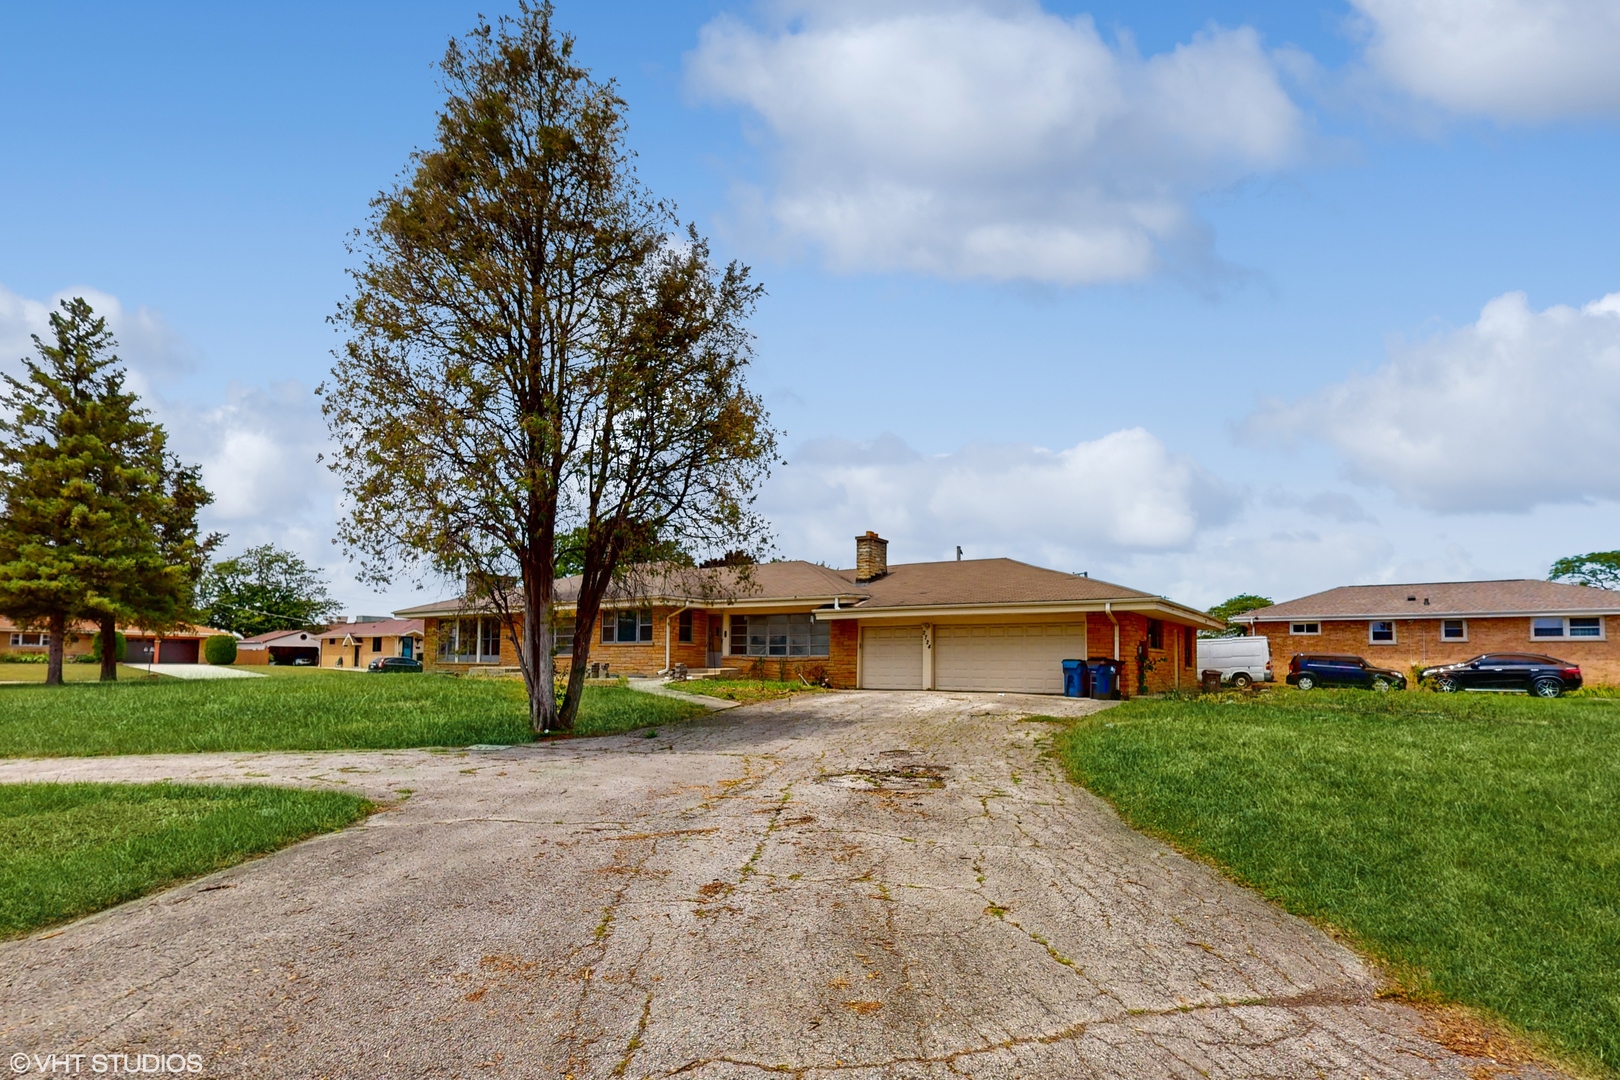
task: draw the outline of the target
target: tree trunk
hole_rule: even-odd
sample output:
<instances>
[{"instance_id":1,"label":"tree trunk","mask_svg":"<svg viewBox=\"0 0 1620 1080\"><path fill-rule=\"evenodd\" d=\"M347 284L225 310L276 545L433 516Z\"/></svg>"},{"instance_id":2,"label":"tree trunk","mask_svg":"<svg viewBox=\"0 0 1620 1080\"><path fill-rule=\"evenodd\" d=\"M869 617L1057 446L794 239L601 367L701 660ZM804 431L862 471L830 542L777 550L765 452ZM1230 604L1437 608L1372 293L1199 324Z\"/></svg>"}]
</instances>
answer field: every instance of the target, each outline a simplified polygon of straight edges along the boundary
<instances>
[{"instance_id":1,"label":"tree trunk","mask_svg":"<svg viewBox=\"0 0 1620 1080\"><path fill-rule=\"evenodd\" d=\"M117 642L116 619L110 615L104 615L100 621L101 658L100 681L117 681Z\"/></svg>"},{"instance_id":2,"label":"tree trunk","mask_svg":"<svg viewBox=\"0 0 1620 1080\"><path fill-rule=\"evenodd\" d=\"M582 580L581 595L576 606L575 634L566 692L558 710L557 727L561 730L573 730L579 710L587 671L591 645L600 608L599 604L592 604L586 595Z\"/></svg>"},{"instance_id":3,"label":"tree trunk","mask_svg":"<svg viewBox=\"0 0 1620 1080\"><path fill-rule=\"evenodd\" d=\"M48 661L45 685L61 685L63 681L63 673L66 620L64 613L57 612L50 615L48 622L49 643L48 648Z\"/></svg>"},{"instance_id":4,"label":"tree trunk","mask_svg":"<svg viewBox=\"0 0 1620 1080\"><path fill-rule=\"evenodd\" d=\"M524 574L523 630L520 645L523 655L522 669L527 684L531 729L538 734L543 734L559 728L554 678L553 629L551 624L552 590L551 574L542 572Z\"/></svg>"}]
</instances>

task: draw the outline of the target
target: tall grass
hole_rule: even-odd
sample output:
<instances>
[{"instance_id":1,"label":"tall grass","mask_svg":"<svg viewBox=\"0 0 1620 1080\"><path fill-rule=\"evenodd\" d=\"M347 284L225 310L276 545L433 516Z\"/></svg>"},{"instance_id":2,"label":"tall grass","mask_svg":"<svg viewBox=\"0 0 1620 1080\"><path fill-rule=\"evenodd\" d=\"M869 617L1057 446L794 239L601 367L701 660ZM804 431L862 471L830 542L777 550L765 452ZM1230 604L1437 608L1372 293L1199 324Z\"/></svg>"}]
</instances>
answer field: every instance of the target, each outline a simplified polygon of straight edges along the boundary
<instances>
[{"instance_id":1,"label":"tall grass","mask_svg":"<svg viewBox=\"0 0 1620 1080\"><path fill-rule=\"evenodd\" d=\"M531 742L523 684L504 680L458 679L426 675L325 674L306 677L200 681L148 680L127 683L0 687L0 757L65 756L217 751L374 749ZM588 687L582 700L577 734L605 734L683 720L706 711L700 706L619 687Z\"/></svg>"},{"instance_id":2,"label":"tall grass","mask_svg":"<svg viewBox=\"0 0 1620 1080\"><path fill-rule=\"evenodd\" d=\"M1599 698L1553 701L1504 696L1282 691L1253 702L1207 699L1132 702L1078 722L1059 739L1059 751L1073 778L1113 802L1127 820L1218 863L1294 912L1325 921L1389 963L1410 991L1483 1007L1610 1073L1620 1066L1620 701Z\"/></svg>"},{"instance_id":3,"label":"tall grass","mask_svg":"<svg viewBox=\"0 0 1620 1080\"><path fill-rule=\"evenodd\" d=\"M368 812L369 803L352 795L262 787L224 787L163 784L0 784L0 937L13 936L129 900L175 881L213 872L311 835L338 829Z\"/></svg>"}]
</instances>

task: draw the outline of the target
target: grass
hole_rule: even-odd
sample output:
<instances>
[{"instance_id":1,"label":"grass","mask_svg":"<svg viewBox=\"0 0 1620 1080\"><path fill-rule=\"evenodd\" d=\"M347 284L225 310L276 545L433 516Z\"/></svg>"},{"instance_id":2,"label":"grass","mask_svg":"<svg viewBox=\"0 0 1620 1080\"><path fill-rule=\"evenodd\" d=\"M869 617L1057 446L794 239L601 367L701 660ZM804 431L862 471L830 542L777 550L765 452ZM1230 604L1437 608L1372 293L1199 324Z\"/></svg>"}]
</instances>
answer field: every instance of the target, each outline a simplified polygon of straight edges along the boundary
<instances>
[{"instance_id":1,"label":"grass","mask_svg":"<svg viewBox=\"0 0 1620 1080\"><path fill-rule=\"evenodd\" d=\"M199 681L160 679L101 684L0 687L0 756L86 756L172 752L367 749L524 743L532 740L522 682L420 675L316 674L289 666L286 678ZM586 688L576 729L579 735L609 734L686 720L707 711L699 705L614 686Z\"/></svg>"},{"instance_id":2,"label":"grass","mask_svg":"<svg viewBox=\"0 0 1620 1080\"><path fill-rule=\"evenodd\" d=\"M0 784L0 938L12 937L130 900L172 883L216 871L312 835L341 828L368 812L371 804L352 795L263 787L227 787L154 784Z\"/></svg>"},{"instance_id":3,"label":"grass","mask_svg":"<svg viewBox=\"0 0 1620 1080\"><path fill-rule=\"evenodd\" d=\"M22 663L0 662L0 683L21 682L42 684L46 677L47 665L40 663ZM66 663L63 667L63 676L65 682L98 682L100 675L100 664ZM150 681L166 679L166 676L150 674L141 669L120 664L118 670L119 679Z\"/></svg>"},{"instance_id":4,"label":"grass","mask_svg":"<svg viewBox=\"0 0 1620 1080\"><path fill-rule=\"evenodd\" d=\"M1243 702L1229 696L1132 702L1073 724L1057 746L1072 778L1113 802L1128 821L1213 862L1290 910L1328 925L1386 963L1399 985L1416 997L1460 1002L1509 1021L1548 1047L1609 1075L1620 1074L1620 703L1598 697L1549 701L1519 697L1284 690Z\"/></svg>"},{"instance_id":5,"label":"grass","mask_svg":"<svg viewBox=\"0 0 1620 1080\"><path fill-rule=\"evenodd\" d=\"M793 694L822 692L823 688L814 686L808 687L803 682L745 679L695 679L682 682L673 682L666 684L672 690L736 701L746 704L783 698Z\"/></svg>"}]
</instances>

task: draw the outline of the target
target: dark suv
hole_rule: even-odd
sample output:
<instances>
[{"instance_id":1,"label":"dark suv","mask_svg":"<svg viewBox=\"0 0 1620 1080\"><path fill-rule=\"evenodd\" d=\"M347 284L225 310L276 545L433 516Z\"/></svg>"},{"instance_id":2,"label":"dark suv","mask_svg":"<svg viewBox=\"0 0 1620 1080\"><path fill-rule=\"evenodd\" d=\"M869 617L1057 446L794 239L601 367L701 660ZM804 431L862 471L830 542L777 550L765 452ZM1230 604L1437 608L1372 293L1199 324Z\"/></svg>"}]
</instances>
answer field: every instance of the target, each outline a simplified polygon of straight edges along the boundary
<instances>
[{"instance_id":1,"label":"dark suv","mask_svg":"<svg viewBox=\"0 0 1620 1080\"><path fill-rule=\"evenodd\" d=\"M1285 681L1301 690L1332 686L1363 687L1382 691L1406 688L1406 678L1398 672L1371 666L1360 656L1324 654L1296 654L1291 658L1288 676Z\"/></svg>"},{"instance_id":2,"label":"dark suv","mask_svg":"<svg viewBox=\"0 0 1620 1080\"><path fill-rule=\"evenodd\" d=\"M423 664L418 660L407 657L387 657L374 660L368 665L368 671L382 673L423 672Z\"/></svg>"},{"instance_id":3,"label":"dark suv","mask_svg":"<svg viewBox=\"0 0 1620 1080\"><path fill-rule=\"evenodd\" d=\"M1520 691L1547 698L1557 697L1567 690L1579 689L1583 683L1579 666L1555 658L1532 654L1487 654L1459 663L1432 667L1422 671L1421 678L1430 682L1439 692L1454 692L1466 690L1493 691Z\"/></svg>"}]
</instances>

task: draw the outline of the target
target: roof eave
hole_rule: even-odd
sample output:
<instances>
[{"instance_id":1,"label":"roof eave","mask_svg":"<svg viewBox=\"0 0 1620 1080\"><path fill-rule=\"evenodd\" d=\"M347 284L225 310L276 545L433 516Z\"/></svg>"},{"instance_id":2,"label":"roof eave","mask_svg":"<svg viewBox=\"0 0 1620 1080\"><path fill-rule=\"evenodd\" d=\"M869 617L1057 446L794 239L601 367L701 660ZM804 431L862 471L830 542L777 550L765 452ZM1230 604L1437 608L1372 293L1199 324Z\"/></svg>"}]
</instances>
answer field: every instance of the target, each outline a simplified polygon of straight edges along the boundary
<instances>
[{"instance_id":1,"label":"roof eave","mask_svg":"<svg viewBox=\"0 0 1620 1080\"><path fill-rule=\"evenodd\" d=\"M1248 625L1265 622L1313 621L1318 622L1384 620L1408 620L1488 618L1519 618L1620 615L1620 606L1600 608L1572 608L1500 611L1450 611L1434 608L1416 614L1408 611L1343 614L1303 614L1261 615L1254 613L1232 616L1230 622Z\"/></svg>"},{"instance_id":2,"label":"roof eave","mask_svg":"<svg viewBox=\"0 0 1620 1080\"><path fill-rule=\"evenodd\" d=\"M1132 597L1090 600L1018 602L999 602L976 604L950 604L903 606L877 606L865 605L833 611L816 611L816 620L841 621L883 618L923 618L971 615L1023 615L1075 613L1134 612L1153 612L1201 629L1220 630L1225 628L1225 623L1202 612L1159 597Z\"/></svg>"}]
</instances>

